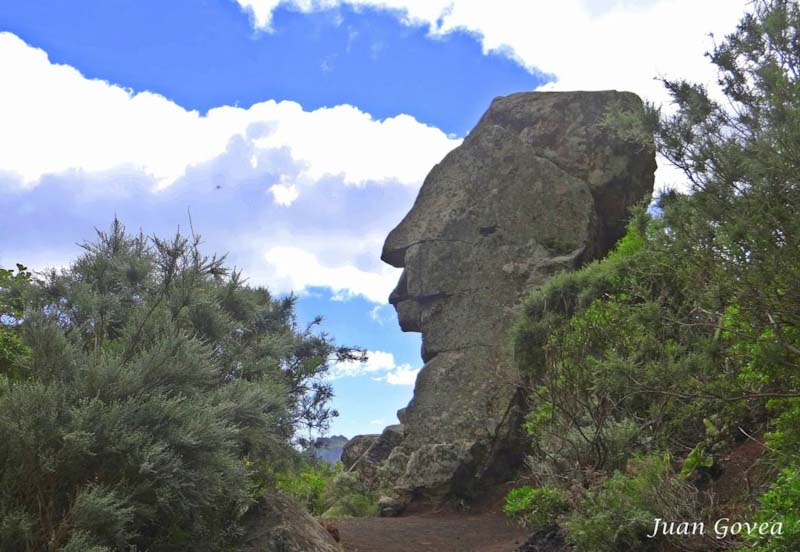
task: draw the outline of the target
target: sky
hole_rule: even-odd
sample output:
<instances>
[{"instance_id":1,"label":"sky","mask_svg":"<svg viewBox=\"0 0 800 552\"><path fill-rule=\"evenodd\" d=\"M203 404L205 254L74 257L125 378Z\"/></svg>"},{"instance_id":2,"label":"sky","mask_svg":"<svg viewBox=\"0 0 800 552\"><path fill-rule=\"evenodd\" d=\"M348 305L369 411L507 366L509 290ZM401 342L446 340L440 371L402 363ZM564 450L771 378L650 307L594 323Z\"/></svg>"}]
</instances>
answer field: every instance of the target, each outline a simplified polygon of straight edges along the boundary
<instances>
[{"instance_id":1,"label":"sky","mask_svg":"<svg viewBox=\"0 0 800 552\"><path fill-rule=\"evenodd\" d=\"M329 376L335 391L334 406L341 412L330 432L349 436L379 432L411 398L415 377L421 366L419 334L402 334L387 298L400 273L379 260L383 239L408 211L427 172L469 132L494 97L525 90L630 90L668 109L668 99L657 77L684 78L714 87L715 75L704 53L714 45L711 37L731 32L746 8L744 0L335 0L6 0L0 6L0 267L21 262L35 269L65 266L80 252L79 245L118 216L130 229L165 235L193 223L209 251L223 252L255 284L267 285L274 293L296 293L301 324L322 314L325 330L340 343L369 349L368 363L333 365ZM679 175L660 162L657 188L684 186Z\"/></svg>"}]
</instances>

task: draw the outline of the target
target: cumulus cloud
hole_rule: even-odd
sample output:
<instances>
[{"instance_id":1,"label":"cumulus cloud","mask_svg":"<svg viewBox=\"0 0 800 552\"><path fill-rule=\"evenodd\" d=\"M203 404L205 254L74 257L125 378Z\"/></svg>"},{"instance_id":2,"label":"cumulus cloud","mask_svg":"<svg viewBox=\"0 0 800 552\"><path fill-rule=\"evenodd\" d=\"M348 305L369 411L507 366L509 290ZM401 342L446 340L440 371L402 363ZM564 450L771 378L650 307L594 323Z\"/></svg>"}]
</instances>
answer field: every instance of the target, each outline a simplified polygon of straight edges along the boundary
<instances>
[{"instance_id":1,"label":"cumulus cloud","mask_svg":"<svg viewBox=\"0 0 800 552\"><path fill-rule=\"evenodd\" d=\"M64 250L47 254L68 258L76 240L72 230L106 225L109 213L128 214L128 222L152 232L172 232L177 221L185 226L186 207L191 207L195 222L204 234L212 237L215 250L228 251L253 282L268 286L275 292L302 291L308 287L330 287L340 300L359 295L383 304L397 279L396 270L379 263L382 238L409 207L416 190L430 167L461 141L403 114L380 121L352 106L342 105L306 111L297 102L268 100L246 108L222 106L202 114L184 108L159 94L132 91L101 80L87 79L71 66L52 63L45 52L6 32L0 34L0 122L0 190L7 217L28 225L33 217L42 230L5 247L4 256L32 259L29 251L55 247L54 236L64 237ZM46 229L60 221L58 234Z\"/></svg>"},{"instance_id":2,"label":"cumulus cloud","mask_svg":"<svg viewBox=\"0 0 800 552\"><path fill-rule=\"evenodd\" d=\"M748 4L747 0L647 0L562 0L558 2L533 2L526 0L496 0L492 2L479 2L472 0L236 0L242 8L258 14L253 23L262 27L269 26L272 11L281 4L304 11L320 10L342 5L390 10L406 23L428 26L432 34L445 34L457 31L467 31L477 35L485 52L498 52L508 55L530 70L553 75L556 81L547 85L546 89L628 89L653 99L664 98L663 88L653 78L662 75L711 82L714 76L703 54L712 46L708 33L724 34L732 31Z\"/></svg>"},{"instance_id":3,"label":"cumulus cloud","mask_svg":"<svg viewBox=\"0 0 800 552\"><path fill-rule=\"evenodd\" d=\"M296 187L292 184L274 184L269 189L273 196L275 203L282 206L290 206L297 199L299 194Z\"/></svg>"},{"instance_id":4,"label":"cumulus cloud","mask_svg":"<svg viewBox=\"0 0 800 552\"><path fill-rule=\"evenodd\" d=\"M668 105L669 98L658 77L683 78L708 85L713 89L716 85L714 69L704 54L712 48L711 33L720 37L733 31L749 0L560 0L556 2L536 2L528 0L496 0L489 2L470 0L236 0L243 8L255 12L254 24L268 29L272 11L280 4L304 11L321 10L343 5L389 10L407 24L427 26L432 35L443 35L457 31L465 31L476 35L484 51L507 55L529 70L550 75L553 80L541 88L545 90L628 90L658 104ZM686 186L685 177L662 160L656 178L657 188Z\"/></svg>"},{"instance_id":5,"label":"cumulus cloud","mask_svg":"<svg viewBox=\"0 0 800 552\"><path fill-rule=\"evenodd\" d=\"M369 312L369 317L376 323L382 327L386 322L390 320L394 320L394 313L393 309L389 308L389 304L376 304Z\"/></svg>"},{"instance_id":6,"label":"cumulus cloud","mask_svg":"<svg viewBox=\"0 0 800 552\"><path fill-rule=\"evenodd\" d=\"M239 5L251 14L255 27L263 29L271 29L272 12L281 2L281 0L236 0Z\"/></svg>"},{"instance_id":7,"label":"cumulus cloud","mask_svg":"<svg viewBox=\"0 0 800 552\"><path fill-rule=\"evenodd\" d=\"M264 258L268 265L274 268L268 278L277 289L300 290L315 287L328 287L334 292L333 300L343 300L349 298L357 289L359 294L376 303L384 303L398 280L400 270L385 265L369 270L362 270L355 266L344 263L329 265L324 264L313 254L299 247L285 246L272 247L265 253Z\"/></svg>"},{"instance_id":8,"label":"cumulus cloud","mask_svg":"<svg viewBox=\"0 0 800 552\"><path fill-rule=\"evenodd\" d=\"M205 115L185 109L159 94L136 92L102 81L87 79L70 66L51 63L43 50L31 47L14 35L0 32L0 75L4 75L0 96L0 167L32 186L45 175L74 170L90 173L125 168L147 174L158 188L167 188L190 169L224 154L232 140L242 140L252 151L252 169L258 169L260 153L286 148L300 168L296 183L312 184L327 176L340 176L348 186L390 181L416 187L432 165L459 142L437 129L420 123L406 114L378 121L353 106L343 105L306 112L297 102L268 100L246 108L223 106L209 110ZM286 202L294 194L280 188L275 200Z\"/></svg>"},{"instance_id":9,"label":"cumulus cloud","mask_svg":"<svg viewBox=\"0 0 800 552\"><path fill-rule=\"evenodd\" d=\"M368 375L377 381L383 381L391 385L414 385L419 368L414 368L409 364L403 364L397 365L393 354L385 351L368 351L368 358L367 362L349 361L336 362L327 373L328 380L334 380L349 377L356 377Z\"/></svg>"},{"instance_id":10,"label":"cumulus cloud","mask_svg":"<svg viewBox=\"0 0 800 552\"><path fill-rule=\"evenodd\" d=\"M385 381L390 384L395 385L414 385L418 374L421 368L413 368L408 364L404 364L397 367L385 376Z\"/></svg>"}]
</instances>

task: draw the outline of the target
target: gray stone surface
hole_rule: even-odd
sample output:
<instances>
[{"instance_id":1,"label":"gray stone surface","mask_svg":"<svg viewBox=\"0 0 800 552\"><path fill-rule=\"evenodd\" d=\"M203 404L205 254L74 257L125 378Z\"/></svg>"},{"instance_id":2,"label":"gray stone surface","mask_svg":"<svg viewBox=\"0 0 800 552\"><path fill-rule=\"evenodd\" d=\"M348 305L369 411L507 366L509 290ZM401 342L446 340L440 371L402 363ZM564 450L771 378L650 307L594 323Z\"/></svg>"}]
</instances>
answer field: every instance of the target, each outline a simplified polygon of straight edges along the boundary
<instances>
[{"instance_id":1,"label":"gray stone surface","mask_svg":"<svg viewBox=\"0 0 800 552\"><path fill-rule=\"evenodd\" d=\"M240 549L246 552L342 552L341 546L337 544L325 528L290 498L280 493L274 493L265 498L249 512L244 521L246 536Z\"/></svg>"},{"instance_id":2,"label":"gray stone surface","mask_svg":"<svg viewBox=\"0 0 800 552\"><path fill-rule=\"evenodd\" d=\"M404 424L395 424L385 428L380 435L362 435L354 437L345 445L342 459L345 470L358 472L365 483L372 487L378 487L377 475L379 467L387 460L394 448L404 440Z\"/></svg>"},{"instance_id":3,"label":"gray stone surface","mask_svg":"<svg viewBox=\"0 0 800 552\"><path fill-rule=\"evenodd\" d=\"M353 466L381 435L379 434L369 434L367 435L357 435L351 439L344 445L341 458L344 470L350 470Z\"/></svg>"},{"instance_id":4,"label":"gray stone surface","mask_svg":"<svg viewBox=\"0 0 800 552\"><path fill-rule=\"evenodd\" d=\"M510 358L507 337L521 299L559 270L572 269L603 255L624 232L627 209L652 191L656 163L652 146L624 142L596 124L612 105L640 111L643 104L633 93L607 92L521 93L496 99L465 140L430 171L410 212L386 239L381 259L405 270L389 300L395 306L402 330L422 333L424 366L419 375L411 402L401 413L405 428L403 439L380 468L381 479L400 496L438 498L452 494L467 495L487 480L498 478L520 458L519 377Z\"/></svg>"}]
</instances>

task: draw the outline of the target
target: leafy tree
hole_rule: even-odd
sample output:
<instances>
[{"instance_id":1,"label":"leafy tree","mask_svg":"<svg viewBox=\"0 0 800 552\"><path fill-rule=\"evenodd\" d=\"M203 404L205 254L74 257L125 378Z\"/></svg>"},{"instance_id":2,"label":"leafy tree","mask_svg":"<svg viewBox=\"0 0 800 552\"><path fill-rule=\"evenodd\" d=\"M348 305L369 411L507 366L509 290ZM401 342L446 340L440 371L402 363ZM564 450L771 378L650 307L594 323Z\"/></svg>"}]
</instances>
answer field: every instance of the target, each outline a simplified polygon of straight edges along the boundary
<instances>
[{"instance_id":1,"label":"leafy tree","mask_svg":"<svg viewBox=\"0 0 800 552\"><path fill-rule=\"evenodd\" d=\"M658 150L686 174L694 192L690 198L666 196L665 220L671 231L665 238L673 255L681 262L691 288L704 292L700 298L719 321L726 313L736 320L735 331L759 350L752 353L766 356L758 364L777 383L784 387L788 376L794 386L800 357L800 277L800 218L800 187L797 176L800 159L800 41L798 34L800 10L796 2L785 0L755 1L752 12L745 15L736 31L715 48L709 56L718 69L724 100L715 100L702 86L682 81L664 81L677 107L676 113L660 121L656 128Z\"/></svg>"},{"instance_id":2,"label":"leafy tree","mask_svg":"<svg viewBox=\"0 0 800 552\"><path fill-rule=\"evenodd\" d=\"M20 338L18 328L23 306L22 296L29 283L31 275L24 265L16 264L16 274L13 270L0 268L0 371L9 373L14 360L23 355L27 354L28 350Z\"/></svg>"},{"instance_id":3,"label":"leafy tree","mask_svg":"<svg viewBox=\"0 0 800 552\"><path fill-rule=\"evenodd\" d=\"M718 67L721 98L700 85L680 80L664 80L676 108L667 116L652 107L642 121L610 112L602 124L628 140L646 140L652 132L659 152L684 172L692 193L664 192L649 215L641 210L634 215L627 235L608 258L571 274L561 274L529 298L514 335L517 362L528 377L532 407L526 423L534 444L530 465L543 484L567 486L579 481L586 497L569 518L567 534L580 548L597 549L593 537L618 532L621 519L651 517L650 498L636 503L614 498L635 495L627 486L636 480L621 471L633 454L647 452L653 457L684 460L679 485L702 484L737 439L765 439L774 480L761 502L760 521L779 519L794 530L799 518L796 506L796 475L800 461L800 217L800 5L791 0L757 0L735 30L714 47L708 58ZM790 549L796 543L766 538L758 543L766 550ZM608 550L631 549L641 538L637 529ZM669 490L658 478L649 481L646 498ZM699 506L686 503L686 512Z\"/></svg>"},{"instance_id":4,"label":"leafy tree","mask_svg":"<svg viewBox=\"0 0 800 552\"><path fill-rule=\"evenodd\" d=\"M98 232L96 241L83 245L84 252L67 270L51 271L32 283L14 306L15 329L28 353L15 355L0 373L0 550L214 550L223 550L238 536L237 520L272 482L270 475L288 463L294 454L291 444L299 430L324 429L336 413L327 406L332 390L322 379L330 360L364 356L359 351L334 345L330 338L316 330L320 320L299 328L294 316L294 298L273 298L266 289L247 286L239 272L225 268L224 258L203 256L196 236L175 235L171 240L129 234L116 219L108 232Z\"/></svg>"}]
</instances>

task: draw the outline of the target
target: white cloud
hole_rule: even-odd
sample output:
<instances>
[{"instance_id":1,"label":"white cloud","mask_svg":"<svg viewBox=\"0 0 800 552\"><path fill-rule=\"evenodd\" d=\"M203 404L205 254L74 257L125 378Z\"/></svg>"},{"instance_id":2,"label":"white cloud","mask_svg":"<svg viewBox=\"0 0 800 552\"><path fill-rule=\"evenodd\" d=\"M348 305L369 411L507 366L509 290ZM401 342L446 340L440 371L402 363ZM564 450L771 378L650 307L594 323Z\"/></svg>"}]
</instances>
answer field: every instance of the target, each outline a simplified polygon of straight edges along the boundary
<instances>
[{"instance_id":1,"label":"white cloud","mask_svg":"<svg viewBox=\"0 0 800 552\"><path fill-rule=\"evenodd\" d=\"M159 94L132 91L103 81L86 79L73 67L51 63L44 51L29 46L12 33L0 33L0 74L3 80L0 97L0 168L19 177L25 184L34 185L42 176L73 170L91 174L116 168L140 171L150 176L159 188L168 187L191 168L223 155L233 139L243 140L251 150L254 170L265 152L286 149L300 168L296 184L311 184L327 176L340 176L347 185L392 181L416 187L432 165L459 143L435 128L422 124L406 114L379 121L349 104L308 111L293 101L265 101L246 108L224 106L212 109L205 115L185 109Z\"/></svg>"},{"instance_id":2,"label":"white cloud","mask_svg":"<svg viewBox=\"0 0 800 552\"><path fill-rule=\"evenodd\" d=\"M388 305L384 304L377 304L369 311L369 315L372 320L381 326L385 323L384 310L386 310Z\"/></svg>"},{"instance_id":3,"label":"white cloud","mask_svg":"<svg viewBox=\"0 0 800 552\"><path fill-rule=\"evenodd\" d=\"M379 419L374 419L369 422L370 425L373 425L382 427L386 425L386 422L384 418L377 418Z\"/></svg>"},{"instance_id":4,"label":"white cloud","mask_svg":"<svg viewBox=\"0 0 800 552\"><path fill-rule=\"evenodd\" d=\"M328 379L338 379L344 377L355 377L378 372L386 372L395 368L395 362L393 354L385 351L367 351L368 359L364 362L352 360L336 362L328 372Z\"/></svg>"},{"instance_id":5,"label":"white cloud","mask_svg":"<svg viewBox=\"0 0 800 552\"><path fill-rule=\"evenodd\" d=\"M612 89L632 91L651 101L666 104L670 99L657 77L682 78L716 87L714 68L704 54L713 47L710 32L720 37L733 31L749 2L745 0L561 0L557 2L523 0L495 0L491 2L475 0L236 0L241 5L249 5L258 11L262 27L268 24L272 10L281 3L306 12L330 8L341 4L391 10L405 23L427 26L432 35L442 35L459 30L475 33L485 52L497 52L507 55L529 70L553 75L556 80L544 86L543 90L595 90ZM657 188L672 183L684 184L685 179L677 171L666 169L663 161L657 175Z\"/></svg>"},{"instance_id":6,"label":"white cloud","mask_svg":"<svg viewBox=\"0 0 800 552\"><path fill-rule=\"evenodd\" d=\"M289 206L298 198L299 194L296 187L292 184L274 184L269 189L273 196L275 203L282 206Z\"/></svg>"},{"instance_id":7,"label":"white cloud","mask_svg":"<svg viewBox=\"0 0 800 552\"><path fill-rule=\"evenodd\" d=\"M348 361L338 362L333 365L326 376L330 381L346 377L357 377L371 374L373 380L383 381L391 385L411 385L415 383L419 368L415 369L408 364L397 365L393 354L385 351L368 351L368 358L367 362Z\"/></svg>"},{"instance_id":8,"label":"white cloud","mask_svg":"<svg viewBox=\"0 0 800 552\"><path fill-rule=\"evenodd\" d=\"M236 0L241 7L250 13L253 18L254 25L258 28L267 29L271 28L272 11L281 3L281 0Z\"/></svg>"},{"instance_id":9,"label":"white cloud","mask_svg":"<svg viewBox=\"0 0 800 552\"><path fill-rule=\"evenodd\" d=\"M414 385L418 374L421 368L413 368L408 364L404 364L399 366L398 366L391 372L387 373L386 378L387 383L394 385Z\"/></svg>"},{"instance_id":10,"label":"white cloud","mask_svg":"<svg viewBox=\"0 0 800 552\"><path fill-rule=\"evenodd\" d=\"M528 0L497 0L490 2L471 0L235 0L243 7L261 14L254 22L261 27L269 24L271 12L281 3L306 12L331 8L341 4L391 10L406 24L427 25L433 34L446 34L460 29L477 34L485 52L500 52L510 56L527 68L554 75L558 80L547 89L627 89L654 99L664 97L662 87L652 79L658 75L679 76L702 81L714 81L710 65L703 55L712 45L708 35L713 32L722 35L732 31L748 4L748 0L655 0L643 1L621 0L562 0L558 2L536 2Z\"/></svg>"},{"instance_id":11,"label":"white cloud","mask_svg":"<svg viewBox=\"0 0 800 552\"><path fill-rule=\"evenodd\" d=\"M399 214L386 206L386 217L372 212L354 218L353 213L366 207L350 205L348 216L334 221L334 214L347 210L338 197L364 202L357 196L342 192L342 188L376 199L369 184L400 184L379 190L387 198L414 192L430 168L461 141L403 114L380 121L347 104L307 112L296 102L267 100L247 108L220 106L203 115L186 109L159 94L132 91L104 81L88 79L70 66L51 63L44 51L27 45L18 36L5 32L0 34L0 172L4 186L20 186L29 192L41 185L45 176L71 186L76 196L90 198L119 192L121 202L131 194L173 193L171 201L200 202L203 189L216 189L221 203L248 215L266 212L254 197L246 207L225 199L228 190L262 186L276 205L296 209L303 198L309 236L297 236L295 222L284 220L283 227L259 225L259 219L250 220L251 232L243 231L221 245L228 251L249 248L249 258L238 257L252 279L279 292L301 291L310 286L331 287L341 300L358 294L383 304L397 279L397 271L378 262L381 242ZM259 238L257 248L250 245L255 233ZM185 213L186 203L176 206Z\"/></svg>"},{"instance_id":12,"label":"white cloud","mask_svg":"<svg viewBox=\"0 0 800 552\"><path fill-rule=\"evenodd\" d=\"M291 246L277 246L270 248L264 255L264 259L269 266L268 274L264 279L272 284L273 289L278 291L301 290L312 287L328 287L332 289L335 300L344 300L357 293L376 303L385 303L399 277L400 269L382 265L371 270L361 269L351 264L343 263L333 263L329 264L321 262L317 256L307 250Z\"/></svg>"}]
</instances>

